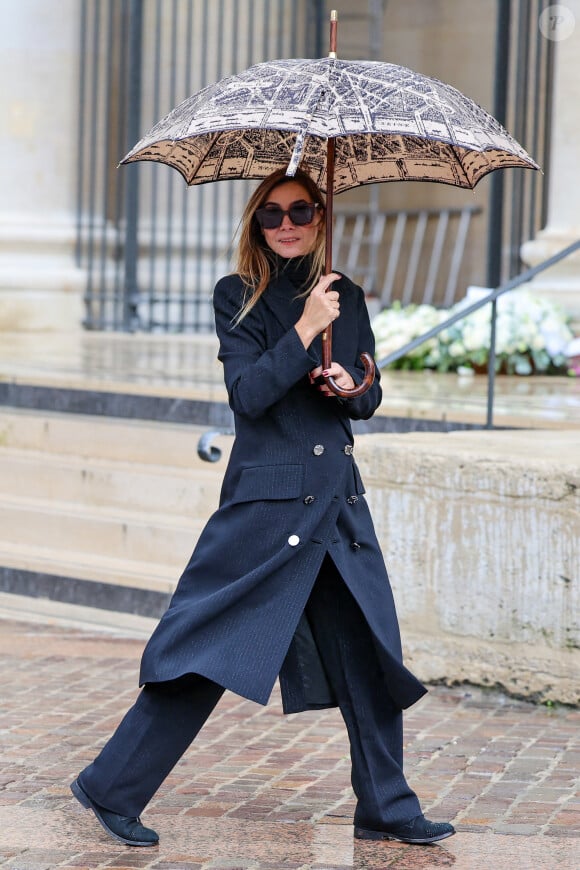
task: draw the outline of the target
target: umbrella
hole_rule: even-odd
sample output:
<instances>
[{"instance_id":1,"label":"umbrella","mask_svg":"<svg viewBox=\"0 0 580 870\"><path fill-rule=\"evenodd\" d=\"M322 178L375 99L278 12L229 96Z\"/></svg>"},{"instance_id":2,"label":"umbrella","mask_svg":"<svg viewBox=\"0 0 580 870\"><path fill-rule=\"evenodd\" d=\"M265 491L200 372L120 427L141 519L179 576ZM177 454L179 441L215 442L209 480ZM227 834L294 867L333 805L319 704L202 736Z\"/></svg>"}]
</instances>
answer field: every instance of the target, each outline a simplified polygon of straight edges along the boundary
<instances>
[{"instance_id":1,"label":"umbrella","mask_svg":"<svg viewBox=\"0 0 580 870\"><path fill-rule=\"evenodd\" d=\"M330 53L327 58L279 60L261 63L206 87L177 106L134 146L120 163L149 160L166 163L179 171L189 186L224 179L261 179L283 166L291 177L299 166L310 174L326 194L326 274L332 270L332 215L334 194L361 185L386 181L434 181L472 189L491 170L508 167L540 168L492 115L452 86L397 65L370 61L343 61L336 58L337 15L331 12ZM352 391L344 391L329 377L326 382L335 394L352 398L366 391L375 377L371 354L363 354L365 380ZM331 326L322 334L323 368L328 368L332 359Z\"/></svg>"}]
</instances>

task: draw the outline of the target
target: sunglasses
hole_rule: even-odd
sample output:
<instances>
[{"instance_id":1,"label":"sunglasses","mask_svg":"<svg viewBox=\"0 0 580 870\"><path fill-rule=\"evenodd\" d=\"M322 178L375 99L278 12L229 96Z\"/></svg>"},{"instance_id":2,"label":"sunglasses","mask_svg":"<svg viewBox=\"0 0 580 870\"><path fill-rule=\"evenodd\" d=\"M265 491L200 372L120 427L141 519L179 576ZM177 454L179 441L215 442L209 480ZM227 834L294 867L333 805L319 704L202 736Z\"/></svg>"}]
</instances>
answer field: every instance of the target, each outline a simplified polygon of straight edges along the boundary
<instances>
[{"instance_id":1,"label":"sunglasses","mask_svg":"<svg viewBox=\"0 0 580 870\"><path fill-rule=\"evenodd\" d=\"M320 205L317 203L299 203L291 206L288 210L284 210L276 206L267 206L262 208L258 208L255 213L258 222L263 229L272 229L280 227L286 214L292 223L297 226L303 226L309 224L313 221L316 210Z\"/></svg>"}]
</instances>

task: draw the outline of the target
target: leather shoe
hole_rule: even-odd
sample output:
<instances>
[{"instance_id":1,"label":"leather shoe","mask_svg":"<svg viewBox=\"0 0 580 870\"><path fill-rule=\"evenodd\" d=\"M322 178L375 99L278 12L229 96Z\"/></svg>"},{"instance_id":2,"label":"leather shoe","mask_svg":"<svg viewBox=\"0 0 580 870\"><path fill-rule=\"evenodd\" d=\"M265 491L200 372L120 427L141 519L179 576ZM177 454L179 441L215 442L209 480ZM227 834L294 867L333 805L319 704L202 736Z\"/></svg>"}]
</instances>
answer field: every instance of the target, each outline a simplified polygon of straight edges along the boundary
<instances>
[{"instance_id":1,"label":"leather shoe","mask_svg":"<svg viewBox=\"0 0 580 870\"><path fill-rule=\"evenodd\" d=\"M129 817L120 815L105 809L94 802L84 790L77 779L70 784L72 793L82 806L93 811L97 819L106 832L116 840L130 846L153 846L158 844L159 836L155 831L142 825L139 817Z\"/></svg>"},{"instance_id":2,"label":"leather shoe","mask_svg":"<svg viewBox=\"0 0 580 870\"><path fill-rule=\"evenodd\" d=\"M355 825L354 837L358 839L377 840L392 840L412 844L431 844L449 837L455 834L455 828L449 823L432 822L420 814L406 823L390 827L386 826L379 830L375 830Z\"/></svg>"}]
</instances>

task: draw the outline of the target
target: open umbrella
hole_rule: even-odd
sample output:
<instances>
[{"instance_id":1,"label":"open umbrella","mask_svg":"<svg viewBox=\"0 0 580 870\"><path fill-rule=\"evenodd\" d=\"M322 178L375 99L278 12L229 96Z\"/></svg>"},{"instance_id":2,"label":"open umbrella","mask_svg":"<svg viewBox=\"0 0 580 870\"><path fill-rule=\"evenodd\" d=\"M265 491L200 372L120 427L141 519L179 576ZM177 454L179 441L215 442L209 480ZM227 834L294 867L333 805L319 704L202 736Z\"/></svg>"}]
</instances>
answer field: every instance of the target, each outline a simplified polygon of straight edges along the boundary
<instances>
[{"instance_id":1,"label":"open umbrella","mask_svg":"<svg viewBox=\"0 0 580 870\"><path fill-rule=\"evenodd\" d=\"M261 63L202 89L175 108L135 145L120 163L147 160L163 162L179 170L189 186L223 179L262 178L284 166L291 177L299 166L310 174L326 194L326 274L332 270L332 215L334 194L360 185L386 181L434 181L472 189L490 170L507 167L539 168L529 155L488 112L451 86L398 65L367 61L342 61L336 58L337 16L333 10L330 25L330 52L328 58L281 60ZM343 390L328 377L328 385L338 396L353 397L366 392L375 377L371 354L362 354L366 377L355 390ZM323 368L329 368L332 357L332 330L329 326L322 335Z\"/></svg>"}]
</instances>

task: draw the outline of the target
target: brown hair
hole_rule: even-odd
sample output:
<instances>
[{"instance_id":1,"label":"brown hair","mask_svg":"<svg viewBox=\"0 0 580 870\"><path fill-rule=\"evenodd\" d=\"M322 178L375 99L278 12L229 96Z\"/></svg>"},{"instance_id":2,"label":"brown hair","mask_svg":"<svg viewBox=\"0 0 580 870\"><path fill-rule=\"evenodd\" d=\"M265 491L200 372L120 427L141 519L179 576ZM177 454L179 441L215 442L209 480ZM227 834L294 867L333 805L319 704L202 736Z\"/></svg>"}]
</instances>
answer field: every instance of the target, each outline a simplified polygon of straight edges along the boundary
<instances>
[{"instance_id":1,"label":"brown hair","mask_svg":"<svg viewBox=\"0 0 580 870\"><path fill-rule=\"evenodd\" d=\"M296 181L305 188L313 202L320 205L324 215L325 203L323 195L313 179L302 170L298 170L294 176L287 176L284 169L279 169L265 178L252 194L244 210L240 224L240 235L237 250L236 271L241 277L246 285L247 290L243 305L235 320L236 324L242 320L258 301L270 281L272 265L267 253L270 249L266 242L260 226L255 215L257 209L265 203L274 188L285 183ZM325 224L321 219L318 237L313 253L312 264L309 276L310 288L317 281L324 268L325 250Z\"/></svg>"}]
</instances>

